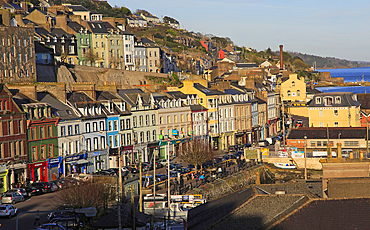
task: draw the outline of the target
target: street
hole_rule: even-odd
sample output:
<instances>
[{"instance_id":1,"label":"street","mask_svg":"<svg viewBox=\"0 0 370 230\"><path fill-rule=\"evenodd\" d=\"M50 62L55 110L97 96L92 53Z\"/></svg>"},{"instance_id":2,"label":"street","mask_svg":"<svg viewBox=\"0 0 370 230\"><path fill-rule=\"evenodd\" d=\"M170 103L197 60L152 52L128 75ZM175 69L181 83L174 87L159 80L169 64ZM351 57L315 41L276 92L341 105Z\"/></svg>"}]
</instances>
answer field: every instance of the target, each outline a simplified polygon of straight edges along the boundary
<instances>
[{"instance_id":1,"label":"street","mask_svg":"<svg viewBox=\"0 0 370 230\"><path fill-rule=\"evenodd\" d=\"M18 209L18 213L29 211L35 211L39 210L42 211L51 210L55 209L60 206L59 198L57 200L57 192L55 193L50 193L38 196L34 196L30 198L25 200L24 202L20 202L14 205ZM18 222L19 230L26 230L35 229L37 228L33 225L35 220L35 214L33 213L31 214L18 214L19 216ZM16 222L17 216L15 216L10 219L4 217L0 219L0 230L9 230L16 229ZM47 213L40 213L40 223L47 223Z\"/></svg>"}]
</instances>

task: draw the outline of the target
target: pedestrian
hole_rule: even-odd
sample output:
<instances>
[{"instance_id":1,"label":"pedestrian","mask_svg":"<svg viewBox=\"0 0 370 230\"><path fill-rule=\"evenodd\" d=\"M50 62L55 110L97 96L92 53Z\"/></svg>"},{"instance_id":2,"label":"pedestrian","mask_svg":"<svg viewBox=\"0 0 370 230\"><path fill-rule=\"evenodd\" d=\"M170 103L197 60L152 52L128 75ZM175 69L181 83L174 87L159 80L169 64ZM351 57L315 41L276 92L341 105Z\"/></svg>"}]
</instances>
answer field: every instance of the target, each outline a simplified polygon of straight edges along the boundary
<instances>
[{"instance_id":1,"label":"pedestrian","mask_svg":"<svg viewBox=\"0 0 370 230\"><path fill-rule=\"evenodd\" d=\"M205 177L204 178L204 174L201 174L199 178L199 180L203 181Z\"/></svg>"},{"instance_id":2,"label":"pedestrian","mask_svg":"<svg viewBox=\"0 0 370 230\"><path fill-rule=\"evenodd\" d=\"M194 180L194 173L191 173L191 179Z\"/></svg>"},{"instance_id":3,"label":"pedestrian","mask_svg":"<svg viewBox=\"0 0 370 230\"><path fill-rule=\"evenodd\" d=\"M35 226L39 226L40 224L40 216L39 211L38 209L35 215L34 227Z\"/></svg>"}]
</instances>

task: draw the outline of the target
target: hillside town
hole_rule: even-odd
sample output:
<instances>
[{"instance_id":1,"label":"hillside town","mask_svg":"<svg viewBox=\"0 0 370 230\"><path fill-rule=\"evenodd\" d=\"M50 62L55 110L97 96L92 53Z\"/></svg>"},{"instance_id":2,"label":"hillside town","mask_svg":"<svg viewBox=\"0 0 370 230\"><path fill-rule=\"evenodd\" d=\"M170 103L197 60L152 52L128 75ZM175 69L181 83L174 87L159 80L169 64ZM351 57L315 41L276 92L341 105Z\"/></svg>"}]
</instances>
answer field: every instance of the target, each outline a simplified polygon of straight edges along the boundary
<instances>
[{"instance_id":1,"label":"hillside town","mask_svg":"<svg viewBox=\"0 0 370 230\"><path fill-rule=\"evenodd\" d=\"M325 207L332 207L333 214L358 207L358 220L368 213L363 205L369 202L369 140L368 119L370 107L368 94L322 92L314 88L318 81L332 82L330 75L317 72L297 57L295 62L287 61L283 45L278 46L279 51L253 61L244 57L254 51L246 46L241 50L231 43L221 46L219 40L180 29L180 22L170 17L163 19L151 14L132 14L124 18L107 17L82 5L64 4L51 4L42 0L39 7L29 2L0 2L0 191L5 210L0 208L0 216L25 215L1 223L9 229L18 228L18 218L22 229L176 229L169 227L180 226L184 229L224 229L231 225L236 229L306 229L299 222L308 222L312 212L322 213ZM65 197L79 195L78 187L87 186L89 192L105 190L107 199L96 205L99 218L92 220L85 210L91 207ZM86 218L78 217L79 224L65 226L66 217L55 213L55 208L67 202L76 222L76 213L86 213ZM357 225L345 225L344 218L329 228L336 229L362 229L370 221L359 221ZM52 209L60 221L47 223L46 216ZM186 216L176 223L176 210ZM37 206L48 200L54 200L48 207ZM149 35L144 32L155 28L158 33ZM11 197L9 205L5 205L7 196ZM167 31L163 37L159 31Z\"/></svg>"}]
</instances>

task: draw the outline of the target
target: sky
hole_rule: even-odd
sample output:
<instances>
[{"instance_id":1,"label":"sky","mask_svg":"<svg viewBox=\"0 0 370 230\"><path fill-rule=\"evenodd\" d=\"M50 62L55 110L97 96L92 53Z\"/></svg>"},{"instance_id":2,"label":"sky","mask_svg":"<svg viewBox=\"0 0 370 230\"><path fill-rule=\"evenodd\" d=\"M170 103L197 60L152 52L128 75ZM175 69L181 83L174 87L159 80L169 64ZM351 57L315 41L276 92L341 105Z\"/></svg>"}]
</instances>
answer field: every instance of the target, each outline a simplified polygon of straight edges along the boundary
<instances>
[{"instance_id":1,"label":"sky","mask_svg":"<svg viewBox=\"0 0 370 230\"><path fill-rule=\"evenodd\" d=\"M173 0L152 0L130 1L108 0L110 6L125 6L133 12L138 9L143 9L162 19L165 15L174 18L180 22L181 29L222 37L229 37L236 45L248 47L261 51L265 50L269 47L274 51L279 50L279 44L284 45L284 51L292 51L325 57L332 57L355 61L370 61L370 31L369 27L370 17L370 1L366 0L347 1L341 0L259 0L190 0L185 1Z\"/></svg>"}]
</instances>

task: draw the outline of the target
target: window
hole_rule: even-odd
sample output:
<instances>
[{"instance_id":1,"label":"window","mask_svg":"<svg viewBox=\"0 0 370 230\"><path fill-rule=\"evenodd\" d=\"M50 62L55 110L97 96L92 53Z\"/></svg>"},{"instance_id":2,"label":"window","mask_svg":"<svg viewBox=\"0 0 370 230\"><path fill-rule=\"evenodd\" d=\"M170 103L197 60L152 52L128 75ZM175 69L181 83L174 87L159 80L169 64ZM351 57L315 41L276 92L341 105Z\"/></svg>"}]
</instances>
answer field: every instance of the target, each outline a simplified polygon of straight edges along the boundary
<instances>
[{"instance_id":1,"label":"window","mask_svg":"<svg viewBox=\"0 0 370 230\"><path fill-rule=\"evenodd\" d=\"M311 147L315 147L315 141L311 141L311 143L310 141Z\"/></svg>"},{"instance_id":2,"label":"window","mask_svg":"<svg viewBox=\"0 0 370 230\"><path fill-rule=\"evenodd\" d=\"M126 144L126 139L125 134L121 134L121 146L125 146Z\"/></svg>"},{"instance_id":3,"label":"window","mask_svg":"<svg viewBox=\"0 0 370 230\"><path fill-rule=\"evenodd\" d=\"M317 141L317 147L321 147L322 146L321 141Z\"/></svg>"},{"instance_id":4,"label":"window","mask_svg":"<svg viewBox=\"0 0 370 230\"><path fill-rule=\"evenodd\" d=\"M112 131L113 130L113 126L112 121L108 121L108 131Z\"/></svg>"},{"instance_id":5,"label":"window","mask_svg":"<svg viewBox=\"0 0 370 230\"><path fill-rule=\"evenodd\" d=\"M322 117L323 115L323 110L319 110L319 116Z\"/></svg>"},{"instance_id":6,"label":"window","mask_svg":"<svg viewBox=\"0 0 370 230\"><path fill-rule=\"evenodd\" d=\"M146 140L148 142L150 142L150 131L147 131Z\"/></svg>"},{"instance_id":7,"label":"window","mask_svg":"<svg viewBox=\"0 0 370 230\"><path fill-rule=\"evenodd\" d=\"M68 136L72 135L72 125L69 125L68 128Z\"/></svg>"},{"instance_id":8,"label":"window","mask_svg":"<svg viewBox=\"0 0 370 230\"><path fill-rule=\"evenodd\" d=\"M79 134L79 125L75 125L75 134Z\"/></svg>"},{"instance_id":9,"label":"window","mask_svg":"<svg viewBox=\"0 0 370 230\"><path fill-rule=\"evenodd\" d=\"M39 160L38 159L37 154L37 148L38 147L35 146L31 147L32 156L32 160L35 161Z\"/></svg>"},{"instance_id":10,"label":"window","mask_svg":"<svg viewBox=\"0 0 370 230\"><path fill-rule=\"evenodd\" d=\"M163 124L163 116L160 116L159 124Z\"/></svg>"},{"instance_id":11,"label":"window","mask_svg":"<svg viewBox=\"0 0 370 230\"><path fill-rule=\"evenodd\" d=\"M167 124L171 123L170 122L170 116L167 116Z\"/></svg>"},{"instance_id":12,"label":"window","mask_svg":"<svg viewBox=\"0 0 370 230\"><path fill-rule=\"evenodd\" d=\"M97 122L93 122L93 131L96 132L98 131L98 123Z\"/></svg>"},{"instance_id":13,"label":"window","mask_svg":"<svg viewBox=\"0 0 370 230\"><path fill-rule=\"evenodd\" d=\"M338 110L334 110L334 116L338 116Z\"/></svg>"},{"instance_id":14,"label":"window","mask_svg":"<svg viewBox=\"0 0 370 230\"><path fill-rule=\"evenodd\" d=\"M297 96L300 96L300 90L297 90Z\"/></svg>"},{"instance_id":15,"label":"window","mask_svg":"<svg viewBox=\"0 0 370 230\"><path fill-rule=\"evenodd\" d=\"M45 138L45 127L40 127L40 138L43 139Z\"/></svg>"},{"instance_id":16,"label":"window","mask_svg":"<svg viewBox=\"0 0 370 230\"><path fill-rule=\"evenodd\" d=\"M103 150L106 146L105 138L103 135L101 138L101 144Z\"/></svg>"},{"instance_id":17,"label":"window","mask_svg":"<svg viewBox=\"0 0 370 230\"><path fill-rule=\"evenodd\" d=\"M289 89L287 92L287 96L290 97L291 95L291 91Z\"/></svg>"},{"instance_id":18,"label":"window","mask_svg":"<svg viewBox=\"0 0 370 230\"><path fill-rule=\"evenodd\" d=\"M145 124L147 126L149 126L149 115L146 115Z\"/></svg>"},{"instance_id":19,"label":"window","mask_svg":"<svg viewBox=\"0 0 370 230\"><path fill-rule=\"evenodd\" d=\"M106 130L104 128L104 121L100 121L100 130L102 131Z\"/></svg>"},{"instance_id":20,"label":"window","mask_svg":"<svg viewBox=\"0 0 370 230\"><path fill-rule=\"evenodd\" d=\"M40 150L41 159L46 159L46 145L41 145Z\"/></svg>"},{"instance_id":21,"label":"window","mask_svg":"<svg viewBox=\"0 0 370 230\"><path fill-rule=\"evenodd\" d=\"M143 115L139 116L139 126L142 127L143 125L143 116L141 116Z\"/></svg>"},{"instance_id":22,"label":"window","mask_svg":"<svg viewBox=\"0 0 370 230\"><path fill-rule=\"evenodd\" d=\"M182 113L180 116L180 122L184 122L184 115Z\"/></svg>"},{"instance_id":23,"label":"window","mask_svg":"<svg viewBox=\"0 0 370 230\"><path fill-rule=\"evenodd\" d=\"M130 125L130 119L126 119L126 129L130 129L131 128Z\"/></svg>"},{"instance_id":24,"label":"window","mask_svg":"<svg viewBox=\"0 0 370 230\"><path fill-rule=\"evenodd\" d=\"M75 142L75 152L78 153L80 152L80 144L78 140L76 141Z\"/></svg>"},{"instance_id":25,"label":"window","mask_svg":"<svg viewBox=\"0 0 370 230\"><path fill-rule=\"evenodd\" d=\"M53 148L53 144L49 144L48 147L48 157L51 158L52 158L54 154L53 155L54 149Z\"/></svg>"},{"instance_id":26,"label":"window","mask_svg":"<svg viewBox=\"0 0 370 230\"><path fill-rule=\"evenodd\" d=\"M137 123L137 118L135 115L133 118L133 127L136 127Z\"/></svg>"},{"instance_id":27,"label":"window","mask_svg":"<svg viewBox=\"0 0 370 230\"><path fill-rule=\"evenodd\" d=\"M319 125L319 127L324 127L324 126L323 122L320 122Z\"/></svg>"},{"instance_id":28,"label":"window","mask_svg":"<svg viewBox=\"0 0 370 230\"><path fill-rule=\"evenodd\" d=\"M31 129L31 140L36 140L37 138L36 133L36 129L37 128L33 127Z\"/></svg>"},{"instance_id":29,"label":"window","mask_svg":"<svg viewBox=\"0 0 370 230\"><path fill-rule=\"evenodd\" d=\"M94 136L93 141L94 150L97 150L98 148L98 139L99 138L95 137Z\"/></svg>"},{"instance_id":30,"label":"window","mask_svg":"<svg viewBox=\"0 0 370 230\"><path fill-rule=\"evenodd\" d=\"M85 124L86 132L87 133L91 132L90 131L90 123L87 123Z\"/></svg>"},{"instance_id":31,"label":"window","mask_svg":"<svg viewBox=\"0 0 370 230\"><path fill-rule=\"evenodd\" d=\"M152 134L153 132L152 136L153 135L152 137L154 142L156 139L156 130L153 130Z\"/></svg>"},{"instance_id":32,"label":"window","mask_svg":"<svg viewBox=\"0 0 370 230\"><path fill-rule=\"evenodd\" d=\"M316 97L316 104L321 104L321 97Z\"/></svg>"},{"instance_id":33,"label":"window","mask_svg":"<svg viewBox=\"0 0 370 230\"><path fill-rule=\"evenodd\" d=\"M323 141L323 146L327 146L327 141Z\"/></svg>"},{"instance_id":34,"label":"window","mask_svg":"<svg viewBox=\"0 0 370 230\"><path fill-rule=\"evenodd\" d=\"M88 138L86 140L86 149L87 151L91 151L91 140L92 139Z\"/></svg>"},{"instance_id":35,"label":"window","mask_svg":"<svg viewBox=\"0 0 370 230\"><path fill-rule=\"evenodd\" d=\"M124 130L125 128L124 120L125 121L124 119L123 119L121 120L120 121L120 130Z\"/></svg>"},{"instance_id":36,"label":"window","mask_svg":"<svg viewBox=\"0 0 370 230\"><path fill-rule=\"evenodd\" d=\"M131 135L129 132L127 135L127 145L131 145Z\"/></svg>"},{"instance_id":37,"label":"window","mask_svg":"<svg viewBox=\"0 0 370 230\"><path fill-rule=\"evenodd\" d=\"M118 121L116 119L114 122L114 130L119 130L118 127Z\"/></svg>"},{"instance_id":38,"label":"window","mask_svg":"<svg viewBox=\"0 0 370 230\"><path fill-rule=\"evenodd\" d=\"M174 115L174 123L177 123L178 122L177 117L178 119L177 115Z\"/></svg>"},{"instance_id":39,"label":"window","mask_svg":"<svg viewBox=\"0 0 370 230\"><path fill-rule=\"evenodd\" d=\"M344 146L358 146L359 144L359 142L357 141L344 141Z\"/></svg>"},{"instance_id":40,"label":"window","mask_svg":"<svg viewBox=\"0 0 370 230\"><path fill-rule=\"evenodd\" d=\"M143 143L144 141L144 132L140 132L140 143Z\"/></svg>"},{"instance_id":41,"label":"window","mask_svg":"<svg viewBox=\"0 0 370 230\"><path fill-rule=\"evenodd\" d=\"M333 99L332 97L325 97L324 100L324 104L325 106L329 106L332 105Z\"/></svg>"},{"instance_id":42,"label":"window","mask_svg":"<svg viewBox=\"0 0 370 230\"><path fill-rule=\"evenodd\" d=\"M74 46L69 46L69 54L74 54L75 53L74 48Z\"/></svg>"},{"instance_id":43,"label":"window","mask_svg":"<svg viewBox=\"0 0 370 230\"><path fill-rule=\"evenodd\" d=\"M18 120L18 133L22 133L22 120Z\"/></svg>"},{"instance_id":44,"label":"window","mask_svg":"<svg viewBox=\"0 0 370 230\"><path fill-rule=\"evenodd\" d=\"M341 97L337 96L336 98L335 96L335 104L340 104L341 102Z\"/></svg>"},{"instance_id":45,"label":"window","mask_svg":"<svg viewBox=\"0 0 370 230\"><path fill-rule=\"evenodd\" d=\"M339 123L338 122L334 122L334 127L338 127L339 125Z\"/></svg>"},{"instance_id":46,"label":"window","mask_svg":"<svg viewBox=\"0 0 370 230\"><path fill-rule=\"evenodd\" d=\"M115 143L115 147L118 147L119 145L119 135L114 135Z\"/></svg>"}]
</instances>

